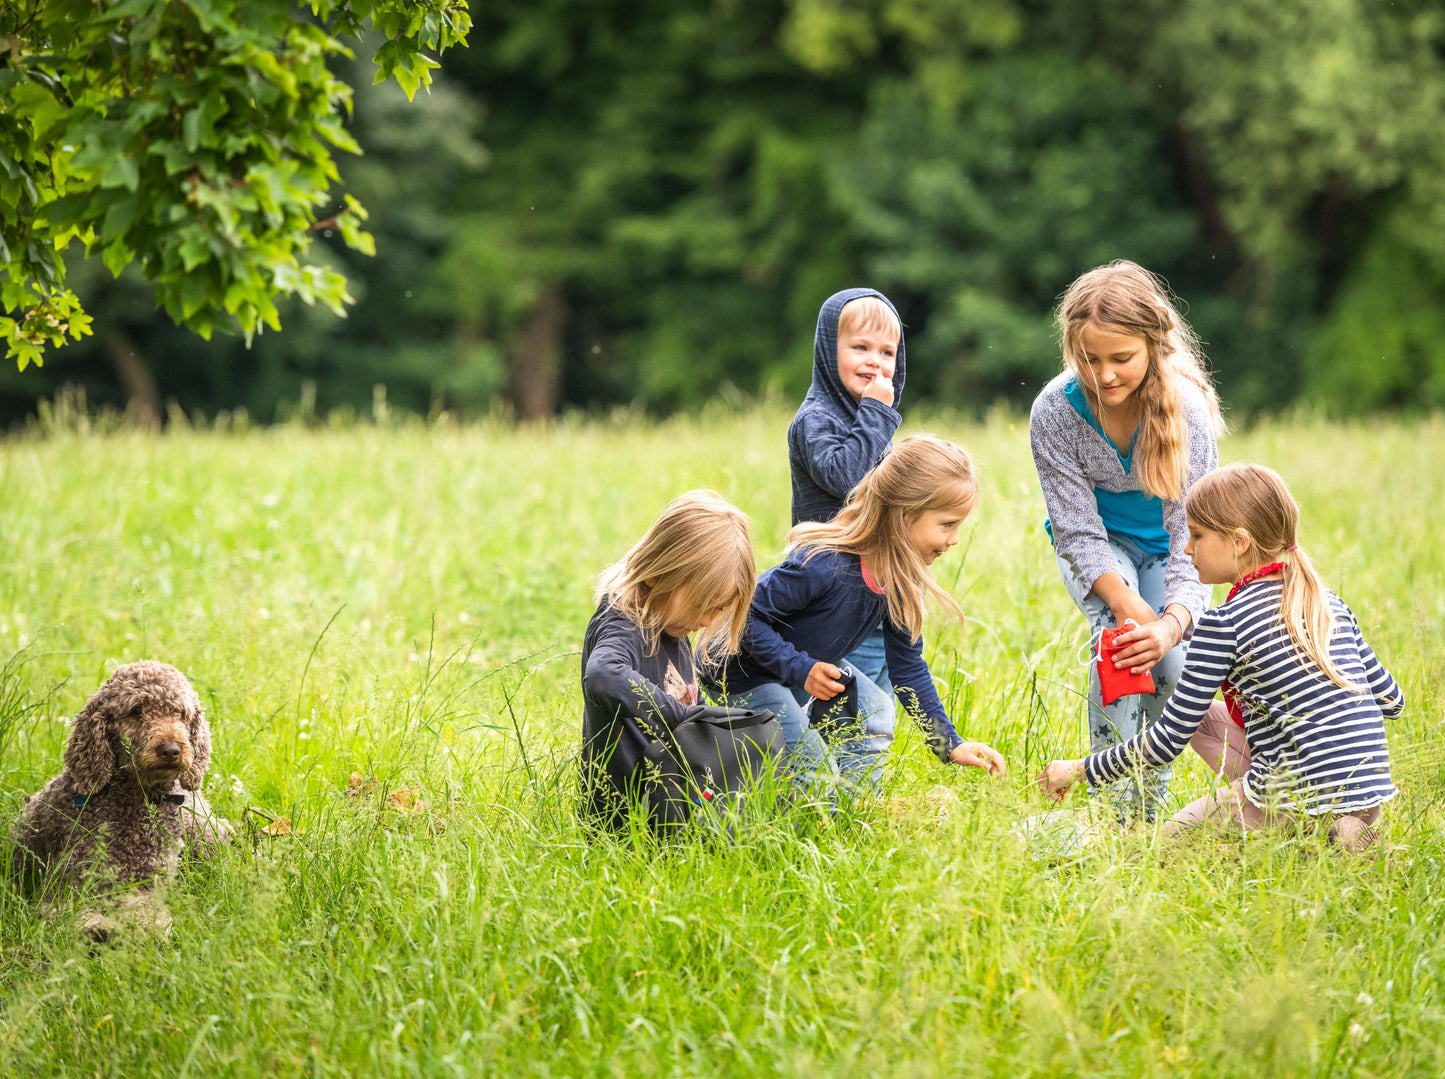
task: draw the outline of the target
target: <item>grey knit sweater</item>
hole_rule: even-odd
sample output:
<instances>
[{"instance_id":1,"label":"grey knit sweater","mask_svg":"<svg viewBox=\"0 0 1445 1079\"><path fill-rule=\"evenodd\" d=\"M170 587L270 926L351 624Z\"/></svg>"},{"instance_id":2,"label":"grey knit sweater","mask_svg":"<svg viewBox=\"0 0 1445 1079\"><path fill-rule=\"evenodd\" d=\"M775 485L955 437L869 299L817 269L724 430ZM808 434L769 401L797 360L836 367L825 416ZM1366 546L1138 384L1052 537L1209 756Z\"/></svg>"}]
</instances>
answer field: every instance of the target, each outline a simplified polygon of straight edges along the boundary
<instances>
[{"instance_id":1,"label":"grey knit sweater","mask_svg":"<svg viewBox=\"0 0 1445 1079\"><path fill-rule=\"evenodd\" d=\"M1108 533L1100 511L1096 489L1106 492L1140 492L1139 486L1116 448L1072 403L1064 391L1072 375L1065 371L1049 382L1034 400L1030 421L1031 447L1044 496L1055 551L1089 583L1117 568L1117 559L1108 544ZM1168 564L1166 572L1166 605L1177 602L1187 608L1195 621L1209 604L1211 588L1201 583L1189 558L1184 553L1188 532L1182 499L1162 501L1162 524L1168 536ZM1186 489L1218 465L1218 456L1209 407L1202 393L1191 383L1182 380L1179 389L1188 431Z\"/></svg>"}]
</instances>

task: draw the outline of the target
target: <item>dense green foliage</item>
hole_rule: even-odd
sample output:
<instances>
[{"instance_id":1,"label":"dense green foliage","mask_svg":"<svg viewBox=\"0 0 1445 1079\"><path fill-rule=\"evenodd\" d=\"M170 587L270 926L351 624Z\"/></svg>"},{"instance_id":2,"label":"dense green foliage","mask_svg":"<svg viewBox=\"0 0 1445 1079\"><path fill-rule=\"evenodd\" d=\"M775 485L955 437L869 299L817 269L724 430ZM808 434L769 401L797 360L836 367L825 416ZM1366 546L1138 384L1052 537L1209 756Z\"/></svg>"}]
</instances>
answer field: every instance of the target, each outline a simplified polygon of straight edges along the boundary
<instances>
[{"instance_id":1,"label":"dense green foliage","mask_svg":"<svg viewBox=\"0 0 1445 1079\"><path fill-rule=\"evenodd\" d=\"M959 802L940 817L865 812L827 828L805 818L759 828L728 847L685 843L667 851L584 840L571 813L580 707L576 657L596 571L627 548L666 498L695 483L717 487L751 514L761 562L776 560L788 515L783 410L645 426L629 419L510 430L503 424L206 431L83 433L79 416L48 410L50 433L0 444L0 806L8 814L57 767L66 718L116 662L159 655L189 672L215 723L210 796L232 818L250 804L292 819L293 839L250 839L172 886L173 936L87 950L70 927L78 898L48 921L0 875L0 1072L26 1076L173 1075L1194 1076L1438 1075L1445 1069L1445 923L1442 844L1445 531L1445 424L1267 423L1223 441L1224 460L1266 460L1280 469L1303 504L1302 541L1407 692L1407 713L1389 728L1399 799L1389 807L1382 857L1343 859L1305 840L1219 838L1171 847L1146 829L1108 839L1077 863L1054 867L1033 858L1012 828L1044 807L1028 781L1046 759L1084 745L1075 652L1086 630L1057 579L1021 421L1000 414L983 426L935 415L927 427L965 443L979 460L982 497L965 539L935 570L971 614L961 629L933 610L926 632L933 669L962 729L1004 750L1013 770L1002 782L940 767L907 729L887 771L895 794L946 786ZM418 788L430 811L417 817L385 806L393 789ZM1206 775L1194 761L1176 768L1175 797L1200 794ZM350 772L377 777L371 790L348 797Z\"/></svg>"},{"instance_id":2,"label":"dense green foliage","mask_svg":"<svg viewBox=\"0 0 1445 1079\"><path fill-rule=\"evenodd\" d=\"M360 152L343 125L352 91L327 65L367 28L387 38L375 54L377 80L395 78L410 96L430 81L436 53L464 39L471 23L463 0L403 3L398 0L224 0L91 2L87 0L17 0L0 15L0 92L5 103L0 119L0 302L0 335L21 371L51 345L89 334L91 320L68 285L63 250L76 238L114 274L135 262L170 318L208 339L215 328L243 334L248 340L264 327L280 328L274 299L281 295L324 304L339 314L348 298L343 274L306 261L318 217L327 217L349 248L371 252L371 238L358 227L366 214L352 197L330 205L329 186L339 178L331 151Z\"/></svg>"},{"instance_id":3,"label":"dense green foliage","mask_svg":"<svg viewBox=\"0 0 1445 1079\"><path fill-rule=\"evenodd\" d=\"M175 398L187 411L242 407L268 421L311 380L317 409L367 407L377 382L404 408L483 413L500 394L523 416L574 406L639 403L658 411L696 407L729 392L798 394L807 381L810 332L820 300L838 287L867 282L891 294L908 322L912 393L971 410L1028 398L1058 363L1048 311L1073 276L1110 258L1131 257L1167 276L1208 345L1227 403L1241 413L1278 408L1304 395L1334 410L1437 407L1445 390L1439 317L1445 286L1445 17L1431 0L1185 0L986 0L718 0L681 6L654 0L502 0L478 10L470 48L447 51L431 92L399 110L393 87L366 90L367 73L333 55L331 70L358 89L351 133L369 156L337 162L347 191L368 208L378 255L363 259L338 236L331 258L316 257L328 300L354 295L348 319L295 303L279 303L287 333L201 343L167 329L138 273L112 283L89 273L82 290L99 332L20 378L0 372L9 417L65 381L79 382L96 402ZM184 317L192 275L146 266L163 305ZM182 201L186 171L170 175L160 150L142 159L176 189L134 227ZM147 172L132 186L102 186L87 204L98 214L151 187ZM183 109L147 122L178 129L155 144L186 155ZM289 236L335 209L295 197ZM82 147L77 156L113 172L124 166Z\"/></svg>"}]
</instances>

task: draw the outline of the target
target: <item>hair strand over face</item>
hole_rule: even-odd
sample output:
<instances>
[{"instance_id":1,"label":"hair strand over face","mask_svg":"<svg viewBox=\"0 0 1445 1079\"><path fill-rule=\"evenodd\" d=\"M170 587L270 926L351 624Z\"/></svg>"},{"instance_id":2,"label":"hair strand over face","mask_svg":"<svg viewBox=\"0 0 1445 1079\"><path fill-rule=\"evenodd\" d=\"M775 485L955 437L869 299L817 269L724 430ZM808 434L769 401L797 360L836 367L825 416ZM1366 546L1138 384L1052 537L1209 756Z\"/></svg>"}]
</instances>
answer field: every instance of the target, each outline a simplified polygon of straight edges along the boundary
<instances>
[{"instance_id":1,"label":"hair strand over face","mask_svg":"<svg viewBox=\"0 0 1445 1079\"><path fill-rule=\"evenodd\" d=\"M1140 409L1139 434L1133 471L1144 491L1165 500L1180 498L1188 459L1187 429L1178 387L1181 381L1193 384L1204 397L1216 435L1224 430L1219 403L1197 336L1180 315L1164 281L1132 261L1119 260L1082 274L1064 293L1057 316L1065 365L1082 385L1097 416L1100 410L1100 396L1080 342L1085 327L1143 338L1148 352L1148 369L1135 394Z\"/></svg>"},{"instance_id":2,"label":"hair strand over face","mask_svg":"<svg viewBox=\"0 0 1445 1079\"><path fill-rule=\"evenodd\" d=\"M857 555L867 564L871 576L886 591L889 619L917 639L922 630L924 599L929 593L963 619L963 611L957 601L934 581L922 556L915 550L909 537L910 526L926 512L957 509L961 519L971 513L977 498L977 487L971 458L961 447L933 436L919 434L900 440L851 492L844 507L832 521L799 523L787 536L788 549L833 550Z\"/></svg>"},{"instance_id":3,"label":"hair strand over face","mask_svg":"<svg viewBox=\"0 0 1445 1079\"><path fill-rule=\"evenodd\" d=\"M700 658L710 661L722 654L737 652L758 575L746 514L714 492L694 489L672 500L623 558L600 574L597 601L606 600L640 626L650 651L655 651L673 598L679 596L686 612L701 616L722 607L726 618L700 643Z\"/></svg>"}]
</instances>

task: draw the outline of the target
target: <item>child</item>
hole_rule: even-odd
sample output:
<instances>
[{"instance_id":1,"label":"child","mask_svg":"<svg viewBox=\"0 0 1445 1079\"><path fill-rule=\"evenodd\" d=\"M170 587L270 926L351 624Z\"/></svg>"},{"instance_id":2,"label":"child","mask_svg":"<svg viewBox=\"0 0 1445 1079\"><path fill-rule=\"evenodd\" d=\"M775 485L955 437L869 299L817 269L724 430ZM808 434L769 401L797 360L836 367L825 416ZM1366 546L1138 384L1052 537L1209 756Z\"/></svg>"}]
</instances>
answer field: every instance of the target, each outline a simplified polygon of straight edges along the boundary
<instances>
[{"instance_id":1,"label":"child","mask_svg":"<svg viewBox=\"0 0 1445 1079\"><path fill-rule=\"evenodd\" d=\"M719 668L704 668L703 683L730 705L770 709L778 719L790 749L809 771L827 767L827 752L803 705L807 697L829 701L845 689L839 664L881 621L896 695L924 729L935 752L944 761L1005 774L1005 759L984 743L963 741L948 719L921 653L924 598L931 593L962 616L958 603L932 580L927 566L956 543L958 528L975 504L976 487L970 459L962 448L930 436L916 435L903 440L854 490L843 510L830 523L802 523L791 530L785 560L760 578L739 652ZM855 694L862 726L832 734L842 771L857 784L875 785L892 735L894 704L865 673L856 672ZM872 717L884 715L887 724L875 724Z\"/></svg>"},{"instance_id":2,"label":"child","mask_svg":"<svg viewBox=\"0 0 1445 1079\"><path fill-rule=\"evenodd\" d=\"M1048 512L1046 524L1066 589L1089 623L1092 634L1133 621L1134 627L1116 637L1115 665L1139 673L1152 669L1156 693L1126 696L1104 708L1097 671L1092 665L1088 691L1091 750L1098 751L1134 736L1157 718L1177 679L1183 659L1179 646L1211 596L1183 552L1188 539L1182 502L1188 489L1217 464L1216 431L1222 429L1219 405L1194 334L1175 309L1161 280L1132 262L1118 261L1083 274L1065 293L1058 314L1065 369L1035 398L1030 421L1031 445ZM1117 784L1109 791L1121 820L1141 809L1150 820L1167 787L1167 770L1146 776L1147 795L1129 782Z\"/></svg>"},{"instance_id":3,"label":"child","mask_svg":"<svg viewBox=\"0 0 1445 1079\"><path fill-rule=\"evenodd\" d=\"M1197 483L1187 497L1189 553L1204 584L1235 582L1226 602L1200 618L1177 689L1156 724L1122 744L1080 760L1052 761L1038 778L1042 789L1059 799L1082 771L1093 784L1115 780L1142 763L1161 765L1176 759L1187 743L1234 780L1222 795L1205 796L1177 814L1166 827L1171 833L1209 821L1233 822L1246 830L1291 823L1297 813L1330 819L1329 837L1347 849L1358 850L1372 843L1384 803L1394 797L1383 718L1398 718L1404 706L1401 690L1364 641L1356 617L1338 597L1326 589L1296 539L1298 508L1280 476L1265 467L1239 464L1214 472ZM1244 744L1231 734L1230 716L1244 728ZM1227 740L1238 762L1220 758ZM1222 686L1228 707L1210 700Z\"/></svg>"},{"instance_id":4,"label":"child","mask_svg":"<svg viewBox=\"0 0 1445 1079\"><path fill-rule=\"evenodd\" d=\"M602 574L597 592L598 606L586 629L581 660L583 697L582 814L585 821L618 831L625 826L628 803L645 797L644 754L650 724L677 725L687 706L699 702L688 635L704 629L699 654L713 659L738 648L756 580L756 566L746 515L712 492L691 491L671 501L628 554Z\"/></svg>"},{"instance_id":5,"label":"child","mask_svg":"<svg viewBox=\"0 0 1445 1079\"><path fill-rule=\"evenodd\" d=\"M842 508L849 493L889 449L901 419L898 407L905 379L905 353L901 321L891 302L878 291L853 287L830 296L821 307L815 331L812 384L789 427L788 441L792 491L792 524L831 521ZM881 624L846 659L849 665L867 675L887 697L892 695Z\"/></svg>"}]
</instances>

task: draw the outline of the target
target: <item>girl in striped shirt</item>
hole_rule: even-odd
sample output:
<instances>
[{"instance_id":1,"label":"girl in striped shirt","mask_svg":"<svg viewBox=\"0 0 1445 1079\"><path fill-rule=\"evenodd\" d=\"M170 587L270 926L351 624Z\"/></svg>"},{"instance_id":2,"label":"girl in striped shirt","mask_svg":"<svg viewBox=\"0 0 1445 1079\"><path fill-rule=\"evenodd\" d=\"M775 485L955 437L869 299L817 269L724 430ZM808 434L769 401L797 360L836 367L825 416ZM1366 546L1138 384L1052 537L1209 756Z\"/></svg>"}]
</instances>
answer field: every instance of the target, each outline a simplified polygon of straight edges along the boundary
<instances>
[{"instance_id":1,"label":"girl in striped shirt","mask_svg":"<svg viewBox=\"0 0 1445 1079\"><path fill-rule=\"evenodd\" d=\"M1384 718L1398 718L1403 708L1403 692L1366 643L1354 614L1321 580L1296 541L1298 507L1279 475L1259 465L1238 465L1217 470L1197 482L1185 498L1190 557L1204 584L1235 582L1226 602L1200 617L1177 687L1157 723L1125 742L1082 759L1052 761L1039 776L1040 787L1057 801L1082 774L1094 785L1125 776L1141 766L1169 764L1189 745L1231 782L1224 791L1201 798L1175 815L1165 827L1170 833L1215 820L1251 830L1294 823L1299 814L1328 821L1330 840L1354 851L1373 843L1384 804L1398 793L1391 781ZM1212 700L1222 689L1224 702Z\"/></svg>"}]
</instances>

